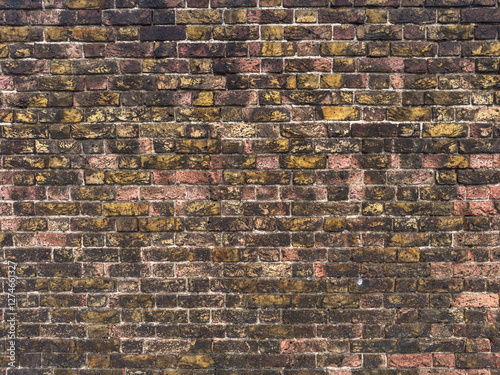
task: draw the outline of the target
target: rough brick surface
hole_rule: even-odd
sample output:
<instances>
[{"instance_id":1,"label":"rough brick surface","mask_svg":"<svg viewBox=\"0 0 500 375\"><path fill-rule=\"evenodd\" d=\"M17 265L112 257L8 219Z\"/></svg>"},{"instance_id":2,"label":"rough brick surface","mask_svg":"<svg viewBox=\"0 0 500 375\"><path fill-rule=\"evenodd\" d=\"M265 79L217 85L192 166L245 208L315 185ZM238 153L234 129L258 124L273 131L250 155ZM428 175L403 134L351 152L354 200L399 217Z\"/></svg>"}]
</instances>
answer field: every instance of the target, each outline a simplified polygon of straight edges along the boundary
<instances>
[{"instance_id":1,"label":"rough brick surface","mask_svg":"<svg viewBox=\"0 0 500 375\"><path fill-rule=\"evenodd\" d=\"M14 368L1 356L0 375L500 375L500 100L500 9L495 0L0 0L0 260L17 262L17 355ZM0 317L6 323L8 289L4 283ZM7 349L9 324L2 325L2 355ZM2 281L6 281L7 267L2 265Z\"/></svg>"}]
</instances>

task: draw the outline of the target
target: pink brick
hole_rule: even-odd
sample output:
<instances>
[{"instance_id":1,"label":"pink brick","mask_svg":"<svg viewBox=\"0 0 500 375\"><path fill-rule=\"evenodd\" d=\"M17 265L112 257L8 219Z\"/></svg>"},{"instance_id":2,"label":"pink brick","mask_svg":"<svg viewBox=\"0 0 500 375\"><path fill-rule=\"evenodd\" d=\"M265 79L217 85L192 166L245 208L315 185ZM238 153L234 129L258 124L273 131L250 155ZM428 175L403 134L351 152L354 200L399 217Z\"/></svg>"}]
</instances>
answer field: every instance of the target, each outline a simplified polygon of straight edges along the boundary
<instances>
[{"instance_id":1,"label":"pink brick","mask_svg":"<svg viewBox=\"0 0 500 375\"><path fill-rule=\"evenodd\" d=\"M21 218L3 218L1 221L1 227L3 231L16 231L20 229L20 228L26 220L27 219Z\"/></svg>"},{"instance_id":2,"label":"pink brick","mask_svg":"<svg viewBox=\"0 0 500 375\"><path fill-rule=\"evenodd\" d=\"M500 310L498 309L487 310L487 318L489 323L496 323L500 322Z\"/></svg>"},{"instance_id":3,"label":"pink brick","mask_svg":"<svg viewBox=\"0 0 500 375\"><path fill-rule=\"evenodd\" d=\"M470 155L470 167L473 168L493 168L493 155Z\"/></svg>"},{"instance_id":4,"label":"pink brick","mask_svg":"<svg viewBox=\"0 0 500 375\"><path fill-rule=\"evenodd\" d=\"M323 339L318 339L314 340L282 340L281 345L281 353L297 353L318 352L325 352L327 347L327 341Z\"/></svg>"},{"instance_id":5,"label":"pink brick","mask_svg":"<svg viewBox=\"0 0 500 375\"><path fill-rule=\"evenodd\" d=\"M70 199L69 188L65 187L48 187L47 190L47 196L49 200L55 200L66 201Z\"/></svg>"},{"instance_id":6,"label":"pink brick","mask_svg":"<svg viewBox=\"0 0 500 375\"><path fill-rule=\"evenodd\" d=\"M2 187L0 191L0 195L1 199L6 201L11 200L43 200L45 197L45 188L37 186L9 186L7 187Z\"/></svg>"},{"instance_id":7,"label":"pink brick","mask_svg":"<svg viewBox=\"0 0 500 375\"><path fill-rule=\"evenodd\" d=\"M206 200L210 199L210 192L209 187L205 186L188 186L186 189L186 198L189 200Z\"/></svg>"},{"instance_id":8,"label":"pink brick","mask_svg":"<svg viewBox=\"0 0 500 375\"><path fill-rule=\"evenodd\" d=\"M493 167L496 168L500 168L500 155L496 154L494 154L493 157Z\"/></svg>"},{"instance_id":9,"label":"pink brick","mask_svg":"<svg viewBox=\"0 0 500 375\"><path fill-rule=\"evenodd\" d=\"M334 26L333 31L334 39L339 40L347 40L354 39L355 31L355 30L354 26L350 25L343 25L341 26Z\"/></svg>"},{"instance_id":10,"label":"pink brick","mask_svg":"<svg viewBox=\"0 0 500 375\"><path fill-rule=\"evenodd\" d=\"M388 362L388 367L432 367L432 354L427 353L425 354L390 354L387 356Z\"/></svg>"},{"instance_id":11,"label":"pink brick","mask_svg":"<svg viewBox=\"0 0 500 375\"><path fill-rule=\"evenodd\" d=\"M440 168L441 164L442 156L440 155L423 155L422 162L423 169L424 168Z\"/></svg>"},{"instance_id":12,"label":"pink brick","mask_svg":"<svg viewBox=\"0 0 500 375\"><path fill-rule=\"evenodd\" d=\"M465 263L454 265L454 277L497 277L499 273L500 268L500 264L496 263Z\"/></svg>"},{"instance_id":13,"label":"pink brick","mask_svg":"<svg viewBox=\"0 0 500 375\"><path fill-rule=\"evenodd\" d=\"M431 263L431 276L434 277L448 277L452 276L453 271L453 267L452 264L444 263Z\"/></svg>"},{"instance_id":14,"label":"pink brick","mask_svg":"<svg viewBox=\"0 0 500 375\"><path fill-rule=\"evenodd\" d=\"M136 187L118 187L117 190L117 200L121 201L125 201L138 200L139 198L139 189Z\"/></svg>"},{"instance_id":15,"label":"pink brick","mask_svg":"<svg viewBox=\"0 0 500 375\"><path fill-rule=\"evenodd\" d=\"M255 200L256 198L256 191L254 187L248 186L246 186L242 188L242 200Z\"/></svg>"},{"instance_id":16,"label":"pink brick","mask_svg":"<svg viewBox=\"0 0 500 375\"><path fill-rule=\"evenodd\" d=\"M186 188L182 186L169 186L165 187L141 187L140 192L140 196L141 200L168 200L185 199L186 195Z\"/></svg>"},{"instance_id":17,"label":"pink brick","mask_svg":"<svg viewBox=\"0 0 500 375\"><path fill-rule=\"evenodd\" d=\"M106 90L107 88L107 77L91 76L89 77L85 77L86 86L88 90Z\"/></svg>"},{"instance_id":18,"label":"pink brick","mask_svg":"<svg viewBox=\"0 0 500 375\"><path fill-rule=\"evenodd\" d=\"M405 76L397 74L399 75L392 75L390 76L391 86L395 89L403 89L404 87L404 77Z\"/></svg>"},{"instance_id":19,"label":"pink brick","mask_svg":"<svg viewBox=\"0 0 500 375\"><path fill-rule=\"evenodd\" d=\"M454 354L448 353L434 353L433 356L433 367L454 367L455 363L455 358Z\"/></svg>"},{"instance_id":20,"label":"pink brick","mask_svg":"<svg viewBox=\"0 0 500 375\"><path fill-rule=\"evenodd\" d=\"M258 157L256 158L257 168L260 169L278 169L279 167L279 157L275 156L264 156L262 157Z\"/></svg>"},{"instance_id":21,"label":"pink brick","mask_svg":"<svg viewBox=\"0 0 500 375\"><path fill-rule=\"evenodd\" d=\"M497 208L495 206L494 202L490 201L484 202L454 202L454 215L482 216L483 215L494 215L498 214Z\"/></svg>"},{"instance_id":22,"label":"pink brick","mask_svg":"<svg viewBox=\"0 0 500 375\"><path fill-rule=\"evenodd\" d=\"M296 261L300 260L299 250L297 249L283 249L282 252L282 260L286 262L287 261Z\"/></svg>"},{"instance_id":23,"label":"pink brick","mask_svg":"<svg viewBox=\"0 0 500 375\"><path fill-rule=\"evenodd\" d=\"M13 77L1 76L0 77L0 90L7 91L13 91L14 89L14 82Z\"/></svg>"},{"instance_id":24,"label":"pink brick","mask_svg":"<svg viewBox=\"0 0 500 375\"><path fill-rule=\"evenodd\" d=\"M117 169L118 165L118 160L117 156L96 156L94 157L89 157L88 160L89 167L92 169Z\"/></svg>"},{"instance_id":25,"label":"pink brick","mask_svg":"<svg viewBox=\"0 0 500 375\"><path fill-rule=\"evenodd\" d=\"M359 200L363 199L364 195L364 187L362 186L351 186L349 189L349 195L350 199L359 199Z\"/></svg>"},{"instance_id":26,"label":"pink brick","mask_svg":"<svg viewBox=\"0 0 500 375\"><path fill-rule=\"evenodd\" d=\"M37 241L38 245L43 246L54 246L59 247L66 246L66 234L60 233L39 233L37 236Z\"/></svg>"},{"instance_id":27,"label":"pink brick","mask_svg":"<svg viewBox=\"0 0 500 375\"><path fill-rule=\"evenodd\" d=\"M331 169L346 169L351 168L351 156L349 155L329 155L328 158L328 167Z\"/></svg>"},{"instance_id":28,"label":"pink brick","mask_svg":"<svg viewBox=\"0 0 500 375\"><path fill-rule=\"evenodd\" d=\"M488 199L489 193L489 188L486 186L467 186L467 199L473 200Z\"/></svg>"},{"instance_id":29,"label":"pink brick","mask_svg":"<svg viewBox=\"0 0 500 375\"><path fill-rule=\"evenodd\" d=\"M499 306L499 299L498 294L488 294L470 293L462 294L455 296L452 305L456 307L482 308L493 308Z\"/></svg>"},{"instance_id":30,"label":"pink brick","mask_svg":"<svg viewBox=\"0 0 500 375\"><path fill-rule=\"evenodd\" d=\"M317 264L314 266L315 276L316 277L322 278L323 277L327 277L327 274L325 269L324 268L324 264Z\"/></svg>"},{"instance_id":31,"label":"pink brick","mask_svg":"<svg viewBox=\"0 0 500 375\"><path fill-rule=\"evenodd\" d=\"M278 200L278 189L275 187L262 186L258 186L255 190L257 200Z\"/></svg>"},{"instance_id":32,"label":"pink brick","mask_svg":"<svg viewBox=\"0 0 500 375\"><path fill-rule=\"evenodd\" d=\"M154 171L153 174L153 182L154 184L163 185L170 185L175 184L175 172L167 171Z\"/></svg>"},{"instance_id":33,"label":"pink brick","mask_svg":"<svg viewBox=\"0 0 500 375\"><path fill-rule=\"evenodd\" d=\"M490 198L493 199L500 199L500 186L491 186L490 189Z\"/></svg>"}]
</instances>

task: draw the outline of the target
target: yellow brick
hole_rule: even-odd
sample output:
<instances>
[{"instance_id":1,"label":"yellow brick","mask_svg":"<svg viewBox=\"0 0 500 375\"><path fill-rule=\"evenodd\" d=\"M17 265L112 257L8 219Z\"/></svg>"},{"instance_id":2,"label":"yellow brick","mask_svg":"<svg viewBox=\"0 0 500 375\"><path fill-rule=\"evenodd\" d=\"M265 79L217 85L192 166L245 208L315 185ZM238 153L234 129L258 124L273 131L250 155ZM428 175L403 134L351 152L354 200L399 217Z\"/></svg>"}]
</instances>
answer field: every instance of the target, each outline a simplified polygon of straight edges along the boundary
<instances>
[{"instance_id":1,"label":"yellow brick","mask_svg":"<svg viewBox=\"0 0 500 375\"><path fill-rule=\"evenodd\" d=\"M467 124L451 123L440 123L434 124L424 125L423 133L423 137L458 137L467 135Z\"/></svg>"},{"instance_id":2,"label":"yellow brick","mask_svg":"<svg viewBox=\"0 0 500 375\"><path fill-rule=\"evenodd\" d=\"M187 35L189 40L210 40L211 38L211 32L212 28L209 26L188 26L187 29Z\"/></svg>"},{"instance_id":3,"label":"yellow brick","mask_svg":"<svg viewBox=\"0 0 500 375\"><path fill-rule=\"evenodd\" d=\"M107 41L111 39L113 34L113 30L106 28L76 28L71 30L71 39L77 41L83 41L83 42L87 41L98 42Z\"/></svg>"},{"instance_id":4,"label":"yellow brick","mask_svg":"<svg viewBox=\"0 0 500 375\"><path fill-rule=\"evenodd\" d=\"M71 74L71 62L69 61L52 61L50 66L50 70L51 74Z\"/></svg>"},{"instance_id":5,"label":"yellow brick","mask_svg":"<svg viewBox=\"0 0 500 375\"><path fill-rule=\"evenodd\" d=\"M282 40L283 38L283 27L281 26L261 26L261 38L264 40Z\"/></svg>"},{"instance_id":6,"label":"yellow brick","mask_svg":"<svg viewBox=\"0 0 500 375\"><path fill-rule=\"evenodd\" d=\"M420 253L420 249L418 248L406 248L398 250L398 261L403 262L417 262L419 261Z\"/></svg>"},{"instance_id":7,"label":"yellow brick","mask_svg":"<svg viewBox=\"0 0 500 375\"><path fill-rule=\"evenodd\" d=\"M376 9L367 9L366 12L366 22L369 23L386 23L387 19L387 12L386 10ZM371 1L369 0L368 0L366 5L370 5L367 3Z\"/></svg>"},{"instance_id":8,"label":"yellow brick","mask_svg":"<svg viewBox=\"0 0 500 375\"><path fill-rule=\"evenodd\" d=\"M0 44L0 58L4 58L8 57L9 50L9 46L8 45Z\"/></svg>"},{"instance_id":9,"label":"yellow brick","mask_svg":"<svg viewBox=\"0 0 500 375\"><path fill-rule=\"evenodd\" d=\"M28 27L10 27L2 26L0 29L0 41L5 42L28 42L37 40L37 29Z\"/></svg>"},{"instance_id":10,"label":"yellow brick","mask_svg":"<svg viewBox=\"0 0 500 375\"><path fill-rule=\"evenodd\" d=\"M51 28L47 28L45 31L45 36L46 40L52 42L61 41L65 41L67 40L69 35L69 31L67 28L61 27L53 27Z\"/></svg>"},{"instance_id":11,"label":"yellow brick","mask_svg":"<svg viewBox=\"0 0 500 375\"><path fill-rule=\"evenodd\" d=\"M367 49L365 42L322 42L321 45L321 51L322 55L329 56L347 56L362 55L366 54Z\"/></svg>"},{"instance_id":12,"label":"yellow brick","mask_svg":"<svg viewBox=\"0 0 500 375\"><path fill-rule=\"evenodd\" d=\"M339 121L358 120L360 116L359 109L355 107L342 107L328 106L320 107L320 117L326 120Z\"/></svg>"},{"instance_id":13,"label":"yellow brick","mask_svg":"<svg viewBox=\"0 0 500 375\"><path fill-rule=\"evenodd\" d=\"M213 92L201 92L196 95L196 96L193 101L193 105L198 106L213 106L214 102L214 97Z\"/></svg>"},{"instance_id":14,"label":"yellow brick","mask_svg":"<svg viewBox=\"0 0 500 375\"><path fill-rule=\"evenodd\" d=\"M319 88L319 84L320 78L318 75L298 75L297 78L297 88L300 89L315 89Z\"/></svg>"},{"instance_id":15,"label":"yellow brick","mask_svg":"<svg viewBox=\"0 0 500 375\"><path fill-rule=\"evenodd\" d=\"M299 23L313 23L317 22L318 17L317 16L317 11L310 9L297 9L295 12L296 22Z\"/></svg>"},{"instance_id":16,"label":"yellow brick","mask_svg":"<svg viewBox=\"0 0 500 375\"><path fill-rule=\"evenodd\" d=\"M431 121L431 108L409 107L407 108L391 108L387 109L387 119L391 121Z\"/></svg>"},{"instance_id":17,"label":"yellow brick","mask_svg":"<svg viewBox=\"0 0 500 375\"><path fill-rule=\"evenodd\" d=\"M229 9L224 12L224 18L225 22L229 24L246 23L247 17L247 11L244 7L240 9Z\"/></svg>"},{"instance_id":18,"label":"yellow brick","mask_svg":"<svg viewBox=\"0 0 500 375\"><path fill-rule=\"evenodd\" d=\"M112 203L104 203L103 207L103 211L105 216L139 216L148 215L149 211L149 207L147 203L142 203L136 202L132 203L128 202L116 202Z\"/></svg>"}]
</instances>

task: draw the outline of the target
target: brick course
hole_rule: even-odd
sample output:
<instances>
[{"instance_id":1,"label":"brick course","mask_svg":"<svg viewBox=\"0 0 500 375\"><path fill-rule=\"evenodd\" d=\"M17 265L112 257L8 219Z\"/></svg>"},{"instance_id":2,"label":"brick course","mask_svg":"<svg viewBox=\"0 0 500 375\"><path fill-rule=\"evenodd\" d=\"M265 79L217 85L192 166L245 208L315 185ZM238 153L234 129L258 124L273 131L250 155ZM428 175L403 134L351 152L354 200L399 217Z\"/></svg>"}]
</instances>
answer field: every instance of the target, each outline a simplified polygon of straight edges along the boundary
<instances>
[{"instance_id":1,"label":"brick course","mask_svg":"<svg viewBox=\"0 0 500 375\"><path fill-rule=\"evenodd\" d=\"M500 44L499 39L500 9L494 0L0 0L0 229L1 260L17 262L17 356L15 369L1 356L0 375L500 375L500 125ZM6 285L0 317L7 317Z\"/></svg>"}]
</instances>

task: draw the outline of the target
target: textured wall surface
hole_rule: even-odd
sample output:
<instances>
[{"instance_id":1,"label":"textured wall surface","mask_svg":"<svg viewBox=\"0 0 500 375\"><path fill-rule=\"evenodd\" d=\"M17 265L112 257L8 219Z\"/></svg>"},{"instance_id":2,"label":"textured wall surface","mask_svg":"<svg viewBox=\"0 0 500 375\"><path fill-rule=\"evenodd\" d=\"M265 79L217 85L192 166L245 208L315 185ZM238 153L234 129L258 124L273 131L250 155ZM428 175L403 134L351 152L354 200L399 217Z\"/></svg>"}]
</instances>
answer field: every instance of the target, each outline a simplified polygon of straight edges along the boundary
<instances>
[{"instance_id":1,"label":"textured wall surface","mask_svg":"<svg viewBox=\"0 0 500 375\"><path fill-rule=\"evenodd\" d=\"M17 265L14 295L17 306L7 304L7 283L2 298L4 351L9 349L7 313L17 312L14 364L2 355L0 374L21 375L211 375L401 375L500 375L500 153L499 40L500 10L495 0L121 0L0 0L0 132L1 256Z\"/></svg>"}]
</instances>

